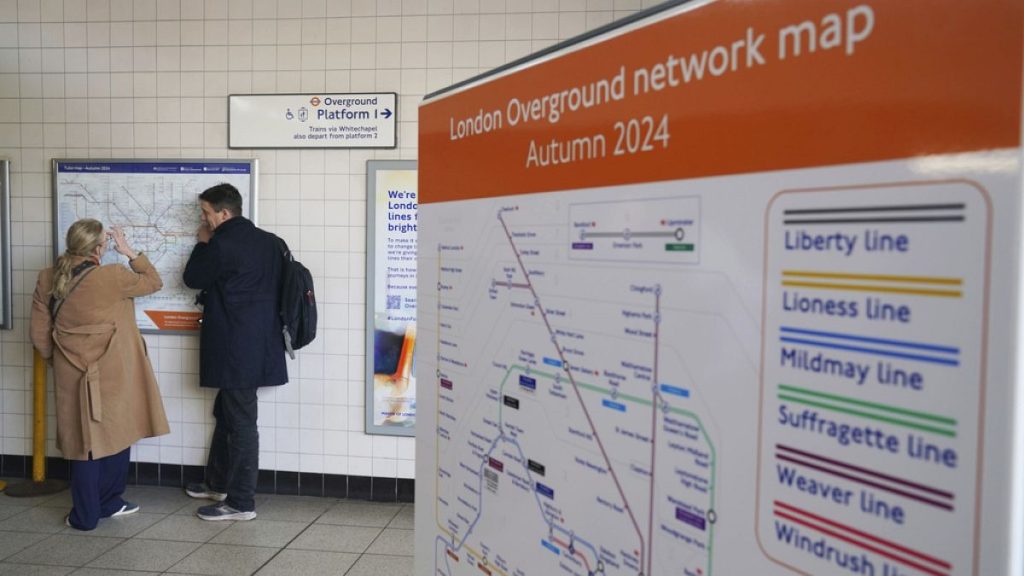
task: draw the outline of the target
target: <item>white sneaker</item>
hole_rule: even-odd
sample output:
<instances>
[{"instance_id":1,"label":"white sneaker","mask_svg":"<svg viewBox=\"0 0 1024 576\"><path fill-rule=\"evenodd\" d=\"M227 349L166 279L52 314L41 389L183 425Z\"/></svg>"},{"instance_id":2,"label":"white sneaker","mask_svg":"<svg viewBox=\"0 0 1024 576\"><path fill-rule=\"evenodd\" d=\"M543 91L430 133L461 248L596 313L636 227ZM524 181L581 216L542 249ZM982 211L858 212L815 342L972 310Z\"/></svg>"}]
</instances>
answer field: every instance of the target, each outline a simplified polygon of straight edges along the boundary
<instances>
[{"instance_id":1,"label":"white sneaker","mask_svg":"<svg viewBox=\"0 0 1024 576\"><path fill-rule=\"evenodd\" d=\"M136 504L125 501L121 509L111 514L110 517L114 517L128 515L136 513L140 510L140 506Z\"/></svg>"}]
</instances>

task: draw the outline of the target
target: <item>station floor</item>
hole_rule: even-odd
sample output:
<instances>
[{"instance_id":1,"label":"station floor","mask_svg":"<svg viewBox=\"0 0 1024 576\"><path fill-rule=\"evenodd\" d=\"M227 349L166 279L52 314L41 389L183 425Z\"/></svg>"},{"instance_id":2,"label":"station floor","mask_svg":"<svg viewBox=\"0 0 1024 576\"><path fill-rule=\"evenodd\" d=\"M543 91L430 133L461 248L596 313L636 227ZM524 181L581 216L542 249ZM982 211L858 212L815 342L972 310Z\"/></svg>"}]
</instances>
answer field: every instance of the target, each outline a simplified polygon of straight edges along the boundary
<instances>
[{"instance_id":1,"label":"station floor","mask_svg":"<svg viewBox=\"0 0 1024 576\"><path fill-rule=\"evenodd\" d=\"M124 498L141 506L137 514L102 520L96 530L84 533L65 526L63 520L70 508L70 494L66 491L53 495L30 498L11 498L0 492L0 576L151 576L155 574L215 575L360 576L400 576L413 574L413 505L277 495L257 494L257 518L248 522L202 521L193 514L204 501L190 499L180 488L129 486ZM9 485L22 480L8 480Z\"/></svg>"}]
</instances>

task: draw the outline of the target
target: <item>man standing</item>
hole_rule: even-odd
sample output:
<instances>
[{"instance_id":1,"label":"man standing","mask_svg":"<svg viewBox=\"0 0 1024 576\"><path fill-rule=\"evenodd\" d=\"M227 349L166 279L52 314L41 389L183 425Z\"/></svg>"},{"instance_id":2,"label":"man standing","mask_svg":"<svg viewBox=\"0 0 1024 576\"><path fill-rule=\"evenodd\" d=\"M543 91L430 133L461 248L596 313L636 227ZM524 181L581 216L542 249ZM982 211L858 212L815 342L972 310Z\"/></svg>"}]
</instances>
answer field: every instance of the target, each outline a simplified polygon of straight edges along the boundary
<instances>
[{"instance_id":1,"label":"man standing","mask_svg":"<svg viewBox=\"0 0 1024 576\"><path fill-rule=\"evenodd\" d=\"M250 520L256 516L254 499L258 472L259 443L257 424L257 387L282 385L288 381L279 313L279 300L283 259L276 236L258 228L241 214L242 200L238 190L228 183L206 189L199 197L202 223L197 232L197 242L186 265L183 278L188 287L202 290L198 299L204 306L200 335L200 386L218 389L213 412L216 422L207 463L205 484L189 484L185 489L191 497L210 499L220 503L200 507L196 514L203 520Z\"/></svg>"}]
</instances>

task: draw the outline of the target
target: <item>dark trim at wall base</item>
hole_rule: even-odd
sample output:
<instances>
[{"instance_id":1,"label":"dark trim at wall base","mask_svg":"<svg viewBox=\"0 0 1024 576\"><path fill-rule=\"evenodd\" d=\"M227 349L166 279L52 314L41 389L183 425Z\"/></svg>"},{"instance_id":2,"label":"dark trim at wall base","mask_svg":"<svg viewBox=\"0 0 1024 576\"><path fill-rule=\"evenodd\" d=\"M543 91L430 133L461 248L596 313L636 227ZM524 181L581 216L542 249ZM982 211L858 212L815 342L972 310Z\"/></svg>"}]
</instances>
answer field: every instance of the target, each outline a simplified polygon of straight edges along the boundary
<instances>
[{"instance_id":1,"label":"dark trim at wall base","mask_svg":"<svg viewBox=\"0 0 1024 576\"><path fill-rule=\"evenodd\" d=\"M260 470L257 482L257 493L307 496L408 503L414 502L415 479L370 477L286 471ZM173 486L183 487L190 482L203 482L206 467L140 462L133 462L129 464L128 485ZM11 478L30 478L32 462L31 456L0 455L0 476ZM70 480L70 462L60 457L47 457L47 478Z\"/></svg>"},{"instance_id":2,"label":"dark trim at wall base","mask_svg":"<svg viewBox=\"0 0 1024 576\"><path fill-rule=\"evenodd\" d=\"M0 456L0 475L7 477L18 478L27 478L31 477L31 470L29 466L30 458L23 456Z\"/></svg>"}]
</instances>

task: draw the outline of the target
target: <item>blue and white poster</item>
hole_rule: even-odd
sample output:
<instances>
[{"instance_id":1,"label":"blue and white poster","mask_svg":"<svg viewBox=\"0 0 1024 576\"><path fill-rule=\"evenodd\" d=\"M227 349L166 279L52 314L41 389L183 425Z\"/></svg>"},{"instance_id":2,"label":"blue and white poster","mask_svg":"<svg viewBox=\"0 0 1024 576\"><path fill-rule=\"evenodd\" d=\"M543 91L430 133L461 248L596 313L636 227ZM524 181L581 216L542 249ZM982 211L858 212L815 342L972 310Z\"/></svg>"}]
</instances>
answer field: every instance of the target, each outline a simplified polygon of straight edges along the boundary
<instances>
[{"instance_id":1,"label":"blue and white poster","mask_svg":"<svg viewBox=\"0 0 1024 576\"><path fill-rule=\"evenodd\" d=\"M367 166L367 258L366 429L368 433L411 436L415 434L416 411L416 382L413 368L416 337L418 207L417 169L415 161L368 161Z\"/></svg>"}]
</instances>

